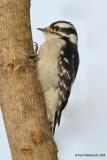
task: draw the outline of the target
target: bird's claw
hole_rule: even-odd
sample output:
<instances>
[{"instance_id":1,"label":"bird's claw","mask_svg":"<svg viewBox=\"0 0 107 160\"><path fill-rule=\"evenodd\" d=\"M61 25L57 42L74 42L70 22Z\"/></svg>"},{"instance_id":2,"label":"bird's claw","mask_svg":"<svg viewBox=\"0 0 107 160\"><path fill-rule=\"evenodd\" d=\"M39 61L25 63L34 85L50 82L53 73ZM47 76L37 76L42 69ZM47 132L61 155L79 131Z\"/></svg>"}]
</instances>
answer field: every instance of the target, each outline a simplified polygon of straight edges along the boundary
<instances>
[{"instance_id":1,"label":"bird's claw","mask_svg":"<svg viewBox=\"0 0 107 160\"><path fill-rule=\"evenodd\" d=\"M34 54L37 54L38 48L38 44L36 42L32 42L34 43Z\"/></svg>"}]
</instances>

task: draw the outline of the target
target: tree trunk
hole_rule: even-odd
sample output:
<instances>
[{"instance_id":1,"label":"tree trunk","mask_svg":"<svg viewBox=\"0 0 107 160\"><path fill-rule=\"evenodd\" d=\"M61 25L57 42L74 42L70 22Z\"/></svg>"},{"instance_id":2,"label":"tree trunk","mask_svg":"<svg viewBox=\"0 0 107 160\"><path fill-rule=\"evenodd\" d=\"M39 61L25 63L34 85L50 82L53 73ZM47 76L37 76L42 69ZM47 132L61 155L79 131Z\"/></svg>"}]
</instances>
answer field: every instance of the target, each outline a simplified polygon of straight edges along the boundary
<instances>
[{"instance_id":1,"label":"tree trunk","mask_svg":"<svg viewBox=\"0 0 107 160\"><path fill-rule=\"evenodd\" d=\"M30 0L0 0L0 103L2 111L7 133L10 146L11 150L12 158L14 160L57 160L57 149L50 131L46 115L45 105L44 100L39 82L37 78L36 66L36 62L28 57L34 53L33 48L31 31L30 24Z\"/></svg>"}]
</instances>

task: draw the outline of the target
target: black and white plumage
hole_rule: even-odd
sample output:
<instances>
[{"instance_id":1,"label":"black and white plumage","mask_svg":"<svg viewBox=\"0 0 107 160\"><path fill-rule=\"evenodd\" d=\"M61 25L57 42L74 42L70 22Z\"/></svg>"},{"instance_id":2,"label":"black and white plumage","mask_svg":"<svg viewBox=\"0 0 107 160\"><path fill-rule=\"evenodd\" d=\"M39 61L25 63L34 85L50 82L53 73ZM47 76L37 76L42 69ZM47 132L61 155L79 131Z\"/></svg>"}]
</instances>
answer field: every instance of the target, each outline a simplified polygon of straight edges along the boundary
<instances>
[{"instance_id":1,"label":"black and white plumage","mask_svg":"<svg viewBox=\"0 0 107 160\"><path fill-rule=\"evenodd\" d=\"M46 106L48 119L51 124L53 135L54 133L56 124L58 123L58 125L60 124L60 120L62 111L65 107L67 104L71 89L71 87L75 79L77 72L79 63L79 59L77 43L78 39L76 30L74 26L69 22L63 21L58 21L54 23L52 23L49 27L42 29L38 29L44 32L46 39L45 43L41 46L38 57L39 57L37 68L38 70L38 75L43 91L46 103Z\"/></svg>"}]
</instances>

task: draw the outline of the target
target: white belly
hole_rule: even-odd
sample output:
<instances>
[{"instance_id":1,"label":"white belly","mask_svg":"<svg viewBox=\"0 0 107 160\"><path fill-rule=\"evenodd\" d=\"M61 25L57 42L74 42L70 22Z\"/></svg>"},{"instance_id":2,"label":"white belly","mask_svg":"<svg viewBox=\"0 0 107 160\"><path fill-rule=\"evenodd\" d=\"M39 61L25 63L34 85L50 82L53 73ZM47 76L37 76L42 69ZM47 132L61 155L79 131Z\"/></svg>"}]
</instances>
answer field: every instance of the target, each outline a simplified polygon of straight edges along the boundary
<instances>
[{"instance_id":1,"label":"white belly","mask_svg":"<svg viewBox=\"0 0 107 160\"><path fill-rule=\"evenodd\" d=\"M38 75L39 79L41 84L45 99L47 111L47 114L49 122L54 122L54 118L55 114L58 104L58 100L59 96L57 87L58 83L58 58L60 53L61 47L66 43L61 39L56 39L54 40L48 41L40 48L38 64L37 63Z\"/></svg>"},{"instance_id":2,"label":"white belly","mask_svg":"<svg viewBox=\"0 0 107 160\"><path fill-rule=\"evenodd\" d=\"M64 43L65 42L61 39L57 39L49 41L48 41L44 43L44 44L40 49L39 56L38 69L38 73L39 79L41 83L43 91L47 90L51 87L57 87L57 82L58 78L57 80L58 70L58 58L60 51L61 48Z\"/></svg>"}]
</instances>

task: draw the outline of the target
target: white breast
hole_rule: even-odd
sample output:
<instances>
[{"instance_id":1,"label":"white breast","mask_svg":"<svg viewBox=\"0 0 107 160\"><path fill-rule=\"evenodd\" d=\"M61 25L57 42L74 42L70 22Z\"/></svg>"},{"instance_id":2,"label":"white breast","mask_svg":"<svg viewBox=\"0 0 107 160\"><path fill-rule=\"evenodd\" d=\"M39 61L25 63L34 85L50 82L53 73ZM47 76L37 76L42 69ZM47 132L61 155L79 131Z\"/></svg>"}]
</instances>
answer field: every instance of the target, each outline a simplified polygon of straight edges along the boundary
<instances>
[{"instance_id":1,"label":"white breast","mask_svg":"<svg viewBox=\"0 0 107 160\"><path fill-rule=\"evenodd\" d=\"M43 91L45 91L52 87L56 87L57 86L57 82L58 68L58 57L62 46L65 45L65 41L61 39L53 39L49 41L46 41L41 47L39 53L39 59L37 67L38 69L38 76L42 86Z\"/></svg>"}]
</instances>

